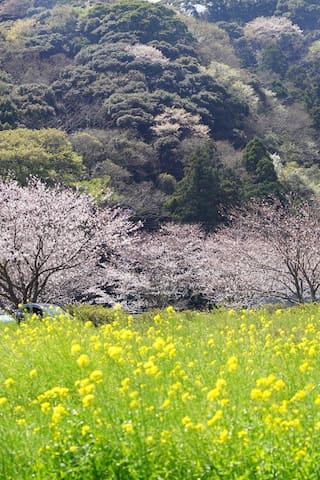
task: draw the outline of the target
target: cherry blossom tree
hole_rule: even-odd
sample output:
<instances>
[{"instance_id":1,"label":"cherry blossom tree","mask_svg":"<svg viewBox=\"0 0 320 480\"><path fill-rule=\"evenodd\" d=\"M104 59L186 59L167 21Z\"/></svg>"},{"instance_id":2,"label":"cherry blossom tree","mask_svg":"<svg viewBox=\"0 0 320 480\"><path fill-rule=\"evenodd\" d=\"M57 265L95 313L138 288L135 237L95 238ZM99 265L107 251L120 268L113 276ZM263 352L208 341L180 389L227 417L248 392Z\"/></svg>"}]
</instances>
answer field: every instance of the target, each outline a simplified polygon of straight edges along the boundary
<instances>
[{"instance_id":1,"label":"cherry blossom tree","mask_svg":"<svg viewBox=\"0 0 320 480\"><path fill-rule=\"evenodd\" d=\"M221 229L216 235L213 241L217 253L220 257L221 266L220 285L218 289L220 297L239 304L254 304L272 299L280 299L285 301L301 303L318 300L320 289L320 253L319 249L320 227L320 213L318 205L298 202L288 197L283 205L279 201L251 204L246 210L238 211L232 226Z\"/></svg>"},{"instance_id":2,"label":"cherry blossom tree","mask_svg":"<svg viewBox=\"0 0 320 480\"><path fill-rule=\"evenodd\" d=\"M188 113L184 108L172 107L166 107L164 111L155 117L155 125L151 128L158 137L169 135L173 135L180 139L186 138L189 135L208 140L210 131L209 127L201 123L200 115Z\"/></svg>"},{"instance_id":3,"label":"cherry blossom tree","mask_svg":"<svg viewBox=\"0 0 320 480\"><path fill-rule=\"evenodd\" d=\"M215 302L219 305L238 307L252 306L267 302L277 297L277 293L283 292L283 285L278 284L278 277L273 274L275 268L279 267L276 255L270 255L269 247L265 242L253 235L244 234L235 227L229 227L209 236L206 241L206 249L208 280L208 284L212 286Z\"/></svg>"},{"instance_id":4,"label":"cherry blossom tree","mask_svg":"<svg viewBox=\"0 0 320 480\"><path fill-rule=\"evenodd\" d=\"M99 208L92 197L67 190L62 190L57 187L49 189L38 180L32 179L25 188L13 180L0 182L0 297L4 303L18 304L19 302L34 301L71 301L78 295L97 282L101 276L106 274L106 269L98 268L98 263L103 257L107 259L116 253L123 244L130 241L130 234L136 227L129 221L128 214L108 207Z\"/></svg>"},{"instance_id":5,"label":"cherry blossom tree","mask_svg":"<svg viewBox=\"0 0 320 480\"><path fill-rule=\"evenodd\" d=\"M169 59L163 55L163 53L158 49L151 45L141 44L138 43L133 45L129 45L126 49L127 51L135 56L135 58L145 60L154 63L165 64L169 63Z\"/></svg>"},{"instance_id":6,"label":"cherry blossom tree","mask_svg":"<svg viewBox=\"0 0 320 480\"><path fill-rule=\"evenodd\" d=\"M292 23L290 19L283 17L272 16L270 17L258 17L246 24L244 28L244 35L248 38L262 45L263 45L277 41L284 37L298 38L302 36L303 33L299 26Z\"/></svg>"},{"instance_id":7,"label":"cherry blossom tree","mask_svg":"<svg viewBox=\"0 0 320 480\"><path fill-rule=\"evenodd\" d=\"M122 255L122 268L115 270L113 284L115 288L117 300L126 307L137 310L148 308L162 308L170 303L178 308L187 308L205 298L209 303L212 299L211 288L208 282L208 272L206 266L206 256L204 253L205 235L198 225L186 225L167 223L157 232L149 233L145 232L137 237L126 250L126 255ZM113 299L105 296L104 301Z\"/></svg>"},{"instance_id":8,"label":"cherry blossom tree","mask_svg":"<svg viewBox=\"0 0 320 480\"><path fill-rule=\"evenodd\" d=\"M244 307L279 301L301 303L320 300L320 253L318 245L320 234L320 211L315 204L297 202L292 198L287 198L283 204L278 200L271 202L256 202L234 212L231 225L209 234L204 233L197 225L168 224L163 226L160 231L151 233L145 232L138 236L123 249L118 259L120 264L107 265L108 271L105 276L110 281L102 293L102 301L106 303L120 302L125 307L135 310L165 306L171 304L178 308L196 306L199 299L204 299L209 304L240 306Z\"/></svg>"}]
</instances>

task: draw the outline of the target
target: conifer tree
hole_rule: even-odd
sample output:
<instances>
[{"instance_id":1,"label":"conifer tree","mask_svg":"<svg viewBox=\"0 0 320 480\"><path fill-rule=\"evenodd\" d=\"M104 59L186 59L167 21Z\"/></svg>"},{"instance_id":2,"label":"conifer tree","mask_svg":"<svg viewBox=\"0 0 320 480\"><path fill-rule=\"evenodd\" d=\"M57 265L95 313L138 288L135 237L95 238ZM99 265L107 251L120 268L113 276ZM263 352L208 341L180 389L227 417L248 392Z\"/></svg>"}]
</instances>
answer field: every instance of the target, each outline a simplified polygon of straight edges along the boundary
<instances>
[{"instance_id":1,"label":"conifer tree","mask_svg":"<svg viewBox=\"0 0 320 480\"><path fill-rule=\"evenodd\" d=\"M268 152L266 147L260 137L255 136L247 145L243 152L243 164L249 176L249 178L246 184L243 192L245 197L262 197L270 195L281 195L283 188L278 180L271 156Z\"/></svg>"},{"instance_id":2,"label":"conifer tree","mask_svg":"<svg viewBox=\"0 0 320 480\"><path fill-rule=\"evenodd\" d=\"M225 207L236 202L237 196L237 185L228 172L228 178L219 158L214 143L210 142L196 149L191 156L183 178L178 184L176 191L169 200L167 204L174 218L181 221L189 223L200 223L208 230L223 221L224 217L221 206Z\"/></svg>"}]
</instances>

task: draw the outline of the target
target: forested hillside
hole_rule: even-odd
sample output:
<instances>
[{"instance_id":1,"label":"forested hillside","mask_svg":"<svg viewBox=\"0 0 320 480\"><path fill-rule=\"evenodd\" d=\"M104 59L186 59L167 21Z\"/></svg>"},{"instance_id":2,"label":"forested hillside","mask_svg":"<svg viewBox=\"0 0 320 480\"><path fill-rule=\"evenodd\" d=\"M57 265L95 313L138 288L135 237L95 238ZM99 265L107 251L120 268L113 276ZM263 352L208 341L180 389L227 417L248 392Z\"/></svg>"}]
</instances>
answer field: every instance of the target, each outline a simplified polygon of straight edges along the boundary
<instances>
[{"instance_id":1,"label":"forested hillside","mask_svg":"<svg viewBox=\"0 0 320 480\"><path fill-rule=\"evenodd\" d=\"M1 0L0 5L0 174L13 176L23 185L32 174L52 185L57 182L90 190L101 202L104 194L111 186L114 202L131 209L133 219L141 219L147 229L154 229L165 219L202 223L208 230L222 222L229 206L238 205L252 197L281 196L292 190L309 199L320 195L319 147L320 111L320 6L316 0L215 0L194 4L190 2L151 3L138 0L115 2L109 1Z\"/></svg>"}]
</instances>

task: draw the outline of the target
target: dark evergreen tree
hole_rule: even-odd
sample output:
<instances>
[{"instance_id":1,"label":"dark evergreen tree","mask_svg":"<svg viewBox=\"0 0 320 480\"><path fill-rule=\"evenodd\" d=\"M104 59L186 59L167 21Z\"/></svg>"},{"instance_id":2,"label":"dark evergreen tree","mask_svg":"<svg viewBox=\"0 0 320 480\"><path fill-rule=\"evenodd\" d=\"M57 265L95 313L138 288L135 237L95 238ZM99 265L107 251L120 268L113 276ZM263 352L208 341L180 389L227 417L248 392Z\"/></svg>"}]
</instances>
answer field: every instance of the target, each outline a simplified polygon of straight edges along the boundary
<instances>
[{"instance_id":1,"label":"dark evergreen tree","mask_svg":"<svg viewBox=\"0 0 320 480\"><path fill-rule=\"evenodd\" d=\"M167 205L172 214L174 219L185 222L194 222L201 223L205 229L209 230L224 220L224 213L226 208L237 201L238 195L238 188L234 179L230 175L229 171L227 175L219 159L215 146L213 142L209 142L203 146L196 149L191 156L183 178L177 185L176 191L171 197L167 203Z\"/></svg>"},{"instance_id":2,"label":"dark evergreen tree","mask_svg":"<svg viewBox=\"0 0 320 480\"><path fill-rule=\"evenodd\" d=\"M271 156L268 152L266 147L261 139L256 136L249 142L243 152L243 162L249 177L248 181L246 183L243 191L244 197L256 197L254 196L262 197L270 195L280 195L283 190L282 186L278 180Z\"/></svg>"}]
</instances>

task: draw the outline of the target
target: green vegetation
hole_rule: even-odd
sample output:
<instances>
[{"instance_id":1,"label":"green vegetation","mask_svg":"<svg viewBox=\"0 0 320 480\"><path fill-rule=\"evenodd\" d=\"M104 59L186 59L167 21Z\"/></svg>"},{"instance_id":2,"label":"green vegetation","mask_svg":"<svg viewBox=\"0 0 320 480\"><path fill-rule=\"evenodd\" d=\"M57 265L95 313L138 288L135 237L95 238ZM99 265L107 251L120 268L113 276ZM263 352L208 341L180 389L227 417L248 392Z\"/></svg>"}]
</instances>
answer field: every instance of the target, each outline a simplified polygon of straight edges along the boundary
<instances>
[{"instance_id":1,"label":"green vegetation","mask_svg":"<svg viewBox=\"0 0 320 480\"><path fill-rule=\"evenodd\" d=\"M199 478L211 480L245 478L295 480L302 478L315 479L319 476L320 401L319 382L319 306L310 306L302 308L250 311L218 310L213 313L175 313L172 308L132 318L116 307L111 311L104 311L107 323L97 328L89 321L83 322L68 318L33 320L18 325L0 326L0 344L2 364L0 377L1 453L0 475L8 480L28 480L32 478L88 480L117 479L154 480L161 477L174 480Z\"/></svg>"},{"instance_id":2,"label":"green vegetation","mask_svg":"<svg viewBox=\"0 0 320 480\"><path fill-rule=\"evenodd\" d=\"M21 184L25 185L29 176L37 176L42 180L50 184L58 183L71 184L80 179L84 171L81 157L74 152L66 134L56 129L49 129L33 130L17 128L13 130L0 131L0 174L4 177L9 174L19 181Z\"/></svg>"},{"instance_id":3,"label":"green vegetation","mask_svg":"<svg viewBox=\"0 0 320 480\"><path fill-rule=\"evenodd\" d=\"M184 177L177 185L176 191L167 202L168 207L172 212L175 218L184 222L193 223L199 222L208 230L222 222L224 213L222 206L226 209L231 205L235 204L238 198L239 189L237 184L231 173L226 171L220 163L216 150L213 144L208 144L196 150L191 156Z\"/></svg>"},{"instance_id":4,"label":"green vegetation","mask_svg":"<svg viewBox=\"0 0 320 480\"><path fill-rule=\"evenodd\" d=\"M266 196L292 190L308 198L318 197L319 155L320 102L319 73L319 6L316 0L218 0L212 2L184 3L183 11L192 14L194 18L180 14L181 2L173 2L174 9L164 0L155 4L139 0L98 2L51 0L36 2L29 0L4 0L0 7L0 131L39 130L39 135L48 137L59 130L64 138L55 155L47 152L16 156L10 142L0 154L1 175L14 175L23 183L28 175L37 174L49 183L81 184L102 200L107 185L114 191L114 201L132 210L133 218L143 220L150 230L156 228L165 220L197 221L214 227L226 217L217 213L252 196ZM197 206L192 204L198 190L191 179L195 156L207 148L208 141L215 146L215 164ZM242 160L258 137L267 151L253 172L247 170ZM30 134L26 134L26 149L30 144Z\"/></svg>"},{"instance_id":5,"label":"green vegetation","mask_svg":"<svg viewBox=\"0 0 320 480\"><path fill-rule=\"evenodd\" d=\"M262 141L259 137L254 137L246 146L243 152L243 163L251 181L249 183L249 187L247 191L245 191L245 196L249 198L256 197L266 197L269 195L279 195L281 192L281 185L278 180L272 159Z\"/></svg>"}]
</instances>

